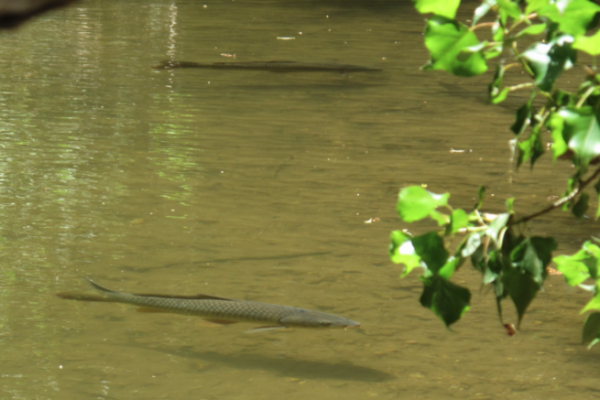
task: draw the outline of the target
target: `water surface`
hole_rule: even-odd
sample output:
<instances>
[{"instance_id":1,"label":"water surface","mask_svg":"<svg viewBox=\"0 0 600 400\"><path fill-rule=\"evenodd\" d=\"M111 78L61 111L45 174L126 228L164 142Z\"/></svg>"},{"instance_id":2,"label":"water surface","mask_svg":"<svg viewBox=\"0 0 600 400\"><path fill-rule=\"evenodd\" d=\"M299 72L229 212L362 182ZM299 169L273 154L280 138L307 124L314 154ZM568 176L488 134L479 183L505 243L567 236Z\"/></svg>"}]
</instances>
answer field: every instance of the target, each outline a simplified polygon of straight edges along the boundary
<instances>
[{"instance_id":1,"label":"water surface","mask_svg":"<svg viewBox=\"0 0 600 400\"><path fill-rule=\"evenodd\" d=\"M470 207L479 184L488 185L487 209L501 212L505 197L514 196L523 213L548 204L548 197L562 192L567 171L544 160L536 170L511 173L508 145L511 109L520 104L519 97L509 99L505 108L484 105L488 76L466 80L418 70L428 57L422 46L423 17L415 14L410 1L215 1L203 3L192 1L83 2L39 17L13 31L0 33L4 56L0 66L0 196L2 264L0 271L0 397L10 399L259 399L470 398L561 399L599 396L596 349L590 352L578 344L582 320L578 311L588 298L553 276L531 308L517 337L508 337L498 323L492 295L478 292L478 276L467 268L455 278L474 292L472 309L451 333L418 301L421 286L415 275L399 281L400 267L390 263L387 254L389 231L403 227L393 211L399 188L420 183L435 192L451 192L453 206ZM206 294L317 309L362 322L361 331L297 330L246 335L247 325L218 326L178 315L138 314L128 306L69 302L53 297L58 291L86 289L86 274L113 289L142 292ZM283 60L355 64L384 69L379 73L307 73L279 74L260 71L154 70L161 59L216 63L234 59L238 61ZM530 225L530 233L557 236L563 252L573 252L595 229L592 222L575 223L568 215L557 214ZM515 321L511 304L506 304L507 319Z\"/></svg>"}]
</instances>

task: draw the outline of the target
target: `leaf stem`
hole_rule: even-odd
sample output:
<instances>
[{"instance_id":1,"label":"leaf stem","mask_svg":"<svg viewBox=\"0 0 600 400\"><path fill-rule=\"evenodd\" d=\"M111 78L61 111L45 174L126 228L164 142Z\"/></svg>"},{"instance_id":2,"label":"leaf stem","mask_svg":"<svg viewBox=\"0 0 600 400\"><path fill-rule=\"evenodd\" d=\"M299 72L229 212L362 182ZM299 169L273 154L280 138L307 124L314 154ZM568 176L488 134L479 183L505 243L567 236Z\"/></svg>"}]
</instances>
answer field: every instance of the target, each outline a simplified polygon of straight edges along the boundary
<instances>
[{"instance_id":1,"label":"leaf stem","mask_svg":"<svg viewBox=\"0 0 600 400\"><path fill-rule=\"evenodd\" d=\"M590 86L584 93L576 104L575 107L576 109L581 108L589 96L595 91L596 87L594 86Z\"/></svg>"},{"instance_id":2,"label":"leaf stem","mask_svg":"<svg viewBox=\"0 0 600 400\"><path fill-rule=\"evenodd\" d=\"M487 22L483 23L477 24L470 28L471 31L475 31L477 29L487 27L492 27L498 23L496 22Z\"/></svg>"},{"instance_id":3,"label":"leaf stem","mask_svg":"<svg viewBox=\"0 0 600 400\"><path fill-rule=\"evenodd\" d=\"M510 92L518 90L525 88L534 87L535 85L535 83L529 82L527 83L520 84L513 86L509 87L509 90Z\"/></svg>"}]
</instances>

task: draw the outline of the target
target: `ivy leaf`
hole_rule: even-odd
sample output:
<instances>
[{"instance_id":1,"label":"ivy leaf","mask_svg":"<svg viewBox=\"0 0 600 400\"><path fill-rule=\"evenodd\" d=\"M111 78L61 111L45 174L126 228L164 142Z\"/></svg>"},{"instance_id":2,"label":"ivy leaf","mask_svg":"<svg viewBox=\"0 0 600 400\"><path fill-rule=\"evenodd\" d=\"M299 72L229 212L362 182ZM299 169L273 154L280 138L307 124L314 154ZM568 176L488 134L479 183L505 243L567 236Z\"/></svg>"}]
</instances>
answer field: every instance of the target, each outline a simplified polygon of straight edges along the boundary
<instances>
[{"instance_id":1,"label":"ivy leaf","mask_svg":"<svg viewBox=\"0 0 600 400\"><path fill-rule=\"evenodd\" d=\"M541 285L547 274L546 269L550 262L552 257L552 251L556 250L557 246L555 239L550 237L546 238L542 237L534 236L523 241L512 250L510 256L513 266L530 275L537 284Z\"/></svg>"},{"instance_id":2,"label":"ivy leaf","mask_svg":"<svg viewBox=\"0 0 600 400\"><path fill-rule=\"evenodd\" d=\"M448 233L453 234L459 232L460 229L468 227L469 223L468 216L464 210L460 209L456 209L452 211L450 224L448 225L450 232Z\"/></svg>"},{"instance_id":3,"label":"ivy leaf","mask_svg":"<svg viewBox=\"0 0 600 400\"><path fill-rule=\"evenodd\" d=\"M460 258L450 257L446 263L438 272L439 275L445 279L449 280L455 271L459 267L463 260L463 259Z\"/></svg>"},{"instance_id":4,"label":"ivy leaf","mask_svg":"<svg viewBox=\"0 0 600 400\"><path fill-rule=\"evenodd\" d=\"M520 55L527 61L527 62L535 77L535 83L541 91L549 91L553 88L554 82L562 72L571 68L576 61L576 51L572 49L571 45L574 40L572 36L567 35L563 35L554 39L548 43L537 42Z\"/></svg>"},{"instance_id":5,"label":"ivy leaf","mask_svg":"<svg viewBox=\"0 0 600 400\"><path fill-rule=\"evenodd\" d=\"M391 235L391 239L389 248L389 252L392 262L406 265L400 277L404 277L407 275L415 268L422 266L421 259L415 252L414 248L411 241L412 237L401 231L393 231Z\"/></svg>"},{"instance_id":6,"label":"ivy leaf","mask_svg":"<svg viewBox=\"0 0 600 400\"><path fill-rule=\"evenodd\" d=\"M594 312L587 317L584 325L582 339L582 343L586 344L591 342L599 336L600 332L600 313Z\"/></svg>"},{"instance_id":7,"label":"ivy leaf","mask_svg":"<svg viewBox=\"0 0 600 400\"><path fill-rule=\"evenodd\" d=\"M597 210L595 219L596 219L597 221L600 216L600 178L596 183L594 187L595 190L597 194L598 200L598 210Z\"/></svg>"},{"instance_id":8,"label":"ivy leaf","mask_svg":"<svg viewBox=\"0 0 600 400\"><path fill-rule=\"evenodd\" d=\"M499 64L496 67L496 71L493 78L492 82L488 85L488 89L489 101L493 104L497 104L505 100L509 92L509 88L502 88L503 79L504 73L504 67Z\"/></svg>"},{"instance_id":9,"label":"ivy leaf","mask_svg":"<svg viewBox=\"0 0 600 400\"><path fill-rule=\"evenodd\" d=\"M575 36L584 34L587 30L592 28L592 24L596 13L600 12L600 7L589 0L570 0L557 2L553 7L544 7L538 10L538 15L546 17L558 24L561 31Z\"/></svg>"},{"instance_id":10,"label":"ivy leaf","mask_svg":"<svg viewBox=\"0 0 600 400\"><path fill-rule=\"evenodd\" d=\"M594 296L586 305L581 311L580 313L582 314L590 310L600 310L600 294L599 287L600 283L597 282L596 285L595 295Z\"/></svg>"},{"instance_id":11,"label":"ivy leaf","mask_svg":"<svg viewBox=\"0 0 600 400\"><path fill-rule=\"evenodd\" d=\"M523 271L519 268L512 268L503 275L502 283L516 307L518 316L518 326L519 326L528 306L535 297L540 288L540 284L538 284L530 274Z\"/></svg>"},{"instance_id":12,"label":"ivy leaf","mask_svg":"<svg viewBox=\"0 0 600 400\"><path fill-rule=\"evenodd\" d=\"M497 4L499 7L500 14L502 15L504 14L516 20L521 18L523 14L517 3L513 1L509 0L497 0Z\"/></svg>"},{"instance_id":13,"label":"ivy leaf","mask_svg":"<svg viewBox=\"0 0 600 400\"><path fill-rule=\"evenodd\" d=\"M529 138L525 140L518 143L518 149L519 149L517 161L517 167L518 167L528 160L530 160L530 165L532 169L538 158L542 156L544 152L544 149L541 137L541 131L538 125L533 128Z\"/></svg>"},{"instance_id":14,"label":"ivy leaf","mask_svg":"<svg viewBox=\"0 0 600 400\"><path fill-rule=\"evenodd\" d=\"M564 255L553 258L553 261L556 265L558 271L562 273L567 283L571 286L576 286L582 283L591 276L589 270L589 265L595 261L589 257L586 251L583 249L571 256Z\"/></svg>"},{"instance_id":15,"label":"ivy leaf","mask_svg":"<svg viewBox=\"0 0 600 400\"><path fill-rule=\"evenodd\" d=\"M478 187L478 191L477 196L478 200L477 203L474 208L475 210L479 210L483 204L486 189L485 186L482 185Z\"/></svg>"},{"instance_id":16,"label":"ivy leaf","mask_svg":"<svg viewBox=\"0 0 600 400\"><path fill-rule=\"evenodd\" d=\"M579 50L583 51L593 56L600 55L600 30L593 35L588 37L583 35L577 36L573 44L573 48Z\"/></svg>"},{"instance_id":17,"label":"ivy leaf","mask_svg":"<svg viewBox=\"0 0 600 400\"><path fill-rule=\"evenodd\" d=\"M504 228L505 228L508 221L511 215L507 213L503 213L498 215L490 224L488 229L486 229L485 234L491 238L496 245L500 242L499 232Z\"/></svg>"},{"instance_id":18,"label":"ivy leaf","mask_svg":"<svg viewBox=\"0 0 600 400\"><path fill-rule=\"evenodd\" d=\"M427 65L422 68L426 70L444 70L458 76L472 76L482 74L488 69L484 58L481 52L471 53L462 51L480 43L477 37L467 26L456 21L438 16L435 16L427 21L427 25L425 31L425 44L430 53L431 58Z\"/></svg>"},{"instance_id":19,"label":"ivy leaf","mask_svg":"<svg viewBox=\"0 0 600 400\"><path fill-rule=\"evenodd\" d=\"M576 103L576 97L571 93L560 89L556 89L552 94L552 98L554 102L560 106L567 107L574 107Z\"/></svg>"},{"instance_id":20,"label":"ivy leaf","mask_svg":"<svg viewBox=\"0 0 600 400\"><path fill-rule=\"evenodd\" d=\"M554 158L565 152L567 148L574 152L573 162L579 169L587 167L589 162L600 155L600 111L596 110L588 106L577 109L563 108L553 114L549 122L549 126L552 131Z\"/></svg>"},{"instance_id":21,"label":"ivy leaf","mask_svg":"<svg viewBox=\"0 0 600 400\"><path fill-rule=\"evenodd\" d=\"M535 97L535 92L532 92L529 101L519 108L516 113L515 118L515 122L510 128L516 136L520 136L530 124L533 125L533 114L535 110L532 105Z\"/></svg>"},{"instance_id":22,"label":"ivy leaf","mask_svg":"<svg viewBox=\"0 0 600 400\"><path fill-rule=\"evenodd\" d=\"M473 19L472 24L472 26L475 26L480 19L487 14L490 9L496 5L496 0L484 0L475 10Z\"/></svg>"},{"instance_id":23,"label":"ivy leaf","mask_svg":"<svg viewBox=\"0 0 600 400\"><path fill-rule=\"evenodd\" d=\"M416 0L415 7L420 14L432 13L449 19L454 19L456 15L457 10L460 4L460 0Z\"/></svg>"},{"instance_id":24,"label":"ivy leaf","mask_svg":"<svg viewBox=\"0 0 600 400\"><path fill-rule=\"evenodd\" d=\"M507 213L509 214L513 214L515 213L513 204L515 199L516 198L508 198L506 201Z\"/></svg>"},{"instance_id":25,"label":"ivy leaf","mask_svg":"<svg viewBox=\"0 0 600 400\"><path fill-rule=\"evenodd\" d=\"M407 222L412 222L417 221L432 215L437 207L442 206L447 206L447 202L449 197L449 193L441 194L435 194L430 192L419 186L411 186L402 189L399 194L397 209L400 218Z\"/></svg>"},{"instance_id":26,"label":"ivy leaf","mask_svg":"<svg viewBox=\"0 0 600 400\"><path fill-rule=\"evenodd\" d=\"M472 256L472 262L473 266L477 268L476 264L478 263L481 258L483 258L483 255L478 255L481 257L473 261L473 257L477 257L473 254L481 247L481 232L474 232L469 235L466 241L464 246L461 251L461 257L467 257Z\"/></svg>"},{"instance_id":27,"label":"ivy leaf","mask_svg":"<svg viewBox=\"0 0 600 400\"><path fill-rule=\"evenodd\" d=\"M526 28L519 32L515 37L517 39L523 37L521 36L530 35L537 35L543 33L546 28L546 24L544 23L540 23L542 24L536 24L530 25Z\"/></svg>"},{"instance_id":28,"label":"ivy leaf","mask_svg":"<svg viewBox=\"0 0 600 400\"><path fill-rule=\"evenodd\" d=\"M428 233L415 237L412 240L415 252L427 266L428 270L435 274L446 264L449 254L444 245L443 239L435 232L428 232Z\"/></svg>"},{"instance_id":29,"label":"ivy leaf","mask_svg":"<svg viewBox=\"0 0 600 400\"><path fill-rule=\"evenodd\" d=\"M438 275L427 278L422 278L424 289L420 301L423 306L432 310L444 323L448 327L459 319L468 310L470 302L471 295L468 289L457 285L449 281Z\"/></svg>"},{"instance_id":30,"label":"ivy leaf","mask_svg":"<svg viewBox=\"0 0 600 400\"><path fill-rule=\"evenodd\" d=\"M527 6L524 13L528 15L534 12L539 12L539 10L549 6L549 0L528 0L527 2Z\"/></svg>"},{"instance_id":31,"label":"ivy leaf","mask_svg":"<svg viewBox=\"0 0 600 400\"><path fill-rule=\"evenodd\" d=\"M554 112L550 117L548 121L547 126L551 133L552 140L553 142L551 148L553 155L553 161L555 161L568 150L567 142L563 137L563 133L565 122L564 118L558 112Z\"/></svg>"},{"instance_id":32,"label":"ivy leaf","mask_svg":"<svg viewBox=\"0 0 600 400\"><path fill-rule=\"evenodd\" d=\"M575 204L572 209L572 213L579 219L583 217L589 206L589 196L587 193L583 193Z\"/></svg>"}]
</instances>

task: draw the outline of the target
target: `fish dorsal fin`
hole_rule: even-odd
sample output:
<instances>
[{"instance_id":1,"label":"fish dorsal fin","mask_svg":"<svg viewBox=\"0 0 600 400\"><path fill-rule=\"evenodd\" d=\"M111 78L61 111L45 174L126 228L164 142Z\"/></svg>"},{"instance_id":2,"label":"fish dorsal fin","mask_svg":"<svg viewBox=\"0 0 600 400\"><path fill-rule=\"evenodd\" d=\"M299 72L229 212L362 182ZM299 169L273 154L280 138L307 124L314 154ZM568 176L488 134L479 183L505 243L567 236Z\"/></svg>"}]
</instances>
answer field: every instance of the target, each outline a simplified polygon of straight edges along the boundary
<instances>
[{"instance_id":1,"label":"fish dorsal fin","mask_svg":"<svg viewBox=\"0 0 600 400\"><path fill-rule=\"evenodd\" d=\"M182 299L201 299L214 300L233 301L237 300L232 299L202 294L192 295L176 295L154 294L138 294L134 294L138 296L151 297L169 298Z\"/></svg>"}]
</instances>

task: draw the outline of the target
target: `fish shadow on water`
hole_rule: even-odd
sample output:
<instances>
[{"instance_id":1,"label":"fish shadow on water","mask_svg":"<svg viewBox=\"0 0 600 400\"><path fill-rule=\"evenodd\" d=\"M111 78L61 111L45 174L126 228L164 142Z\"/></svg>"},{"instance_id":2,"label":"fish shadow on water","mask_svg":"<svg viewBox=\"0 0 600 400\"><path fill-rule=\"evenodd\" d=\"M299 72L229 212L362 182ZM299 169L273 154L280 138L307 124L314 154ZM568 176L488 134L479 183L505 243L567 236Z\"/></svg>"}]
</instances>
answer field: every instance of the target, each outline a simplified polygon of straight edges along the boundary
<instances>
[{"instance_id":1,"label":"fish shadow on water","mask_svg":"<svg viewBox=\"0 0 600 400\"><path fill-rule=\"evenodd\" d=\"M131 343L129 346L160 352L174 356L224 365L236 369L269 371L279 376L292 377L304 379L330 379L369 382L380 382L395 379L393 375L372 368L360 366L347 362L333 362L300 360L289 358L278 358L255 353L249 354L231 355L210 351L194 351L191 346L184 346L177 348L155 348Z\"/></svg>"}]
</instances>

